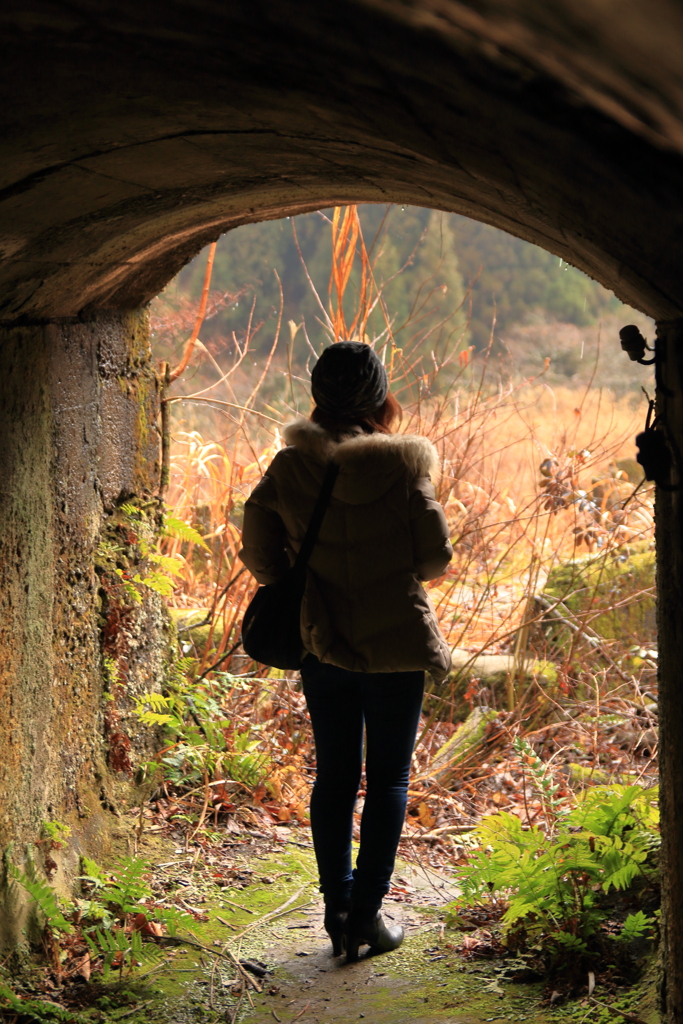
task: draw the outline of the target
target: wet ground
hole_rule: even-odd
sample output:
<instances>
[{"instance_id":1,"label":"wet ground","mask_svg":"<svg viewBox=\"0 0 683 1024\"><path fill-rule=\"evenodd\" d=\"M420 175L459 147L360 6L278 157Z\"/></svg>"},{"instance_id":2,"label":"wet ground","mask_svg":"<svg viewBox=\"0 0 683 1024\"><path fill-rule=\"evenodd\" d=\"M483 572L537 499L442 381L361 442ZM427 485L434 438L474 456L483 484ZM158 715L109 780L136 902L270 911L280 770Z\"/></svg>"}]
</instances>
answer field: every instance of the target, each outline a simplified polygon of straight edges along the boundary
<instances>
[{"instance_id":1,"label":"wet ground","mask_svg":"<svg viewBox=\"0 0 683 1024\"><path fill-rule=\"evenodd\" d=\"M488 1024L495 1021L527 1021L531 1024L623 1020L613 999L611 1011L593 1005L547 1006L541 984L517 984L508 980L505 960L465 961L458 950L463 936L444 926L444 907L456 894L456 880L417 865L401 863L383 913L406 927L407 939L399 950L350 964L334 957L322 923L323 905L317 890L313 853L305 830L299 829L292 839L286 829L278 843L259 850L247 845L217 846L213 854L171 851L172 858L154 843L157 873L170 893L183 893L183 902L204 917L182 932L195 944L165 947L164 959L135 986L135 995L125 1012L114 1008L106 1020L125 1020L131 1024L214 1024L218 1022L258 1024L339 1024L360 1021L376 1024ZM632 1012L642 994L635 993L618 1004ZM657 1016L647 1015L643 1024L653 1024Z\"/></svg>"}]
</instances>

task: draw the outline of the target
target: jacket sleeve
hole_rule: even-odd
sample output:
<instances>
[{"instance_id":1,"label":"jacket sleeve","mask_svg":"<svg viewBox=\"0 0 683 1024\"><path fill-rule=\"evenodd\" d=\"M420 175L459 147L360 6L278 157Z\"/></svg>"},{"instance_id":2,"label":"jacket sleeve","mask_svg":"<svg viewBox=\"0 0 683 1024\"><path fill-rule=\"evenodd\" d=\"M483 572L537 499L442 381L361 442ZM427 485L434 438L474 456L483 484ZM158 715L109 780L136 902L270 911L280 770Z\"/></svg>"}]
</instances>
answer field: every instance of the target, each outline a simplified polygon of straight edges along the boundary
<instances>
[{"instance_id":1,"label":"jacket sleeve","mask_svg":"<svg viewBox=\"0 0 683 1024\"><path fill-rule=\"evenodd\" d=\"M442 507L436 499L434 488L428 476L415 479L409 501L409 512L415 562L415 570L418 578L425 581L437 578L444 573L453 555L453 550L450 542L448 524Z\"/></svg>"},{"instance_id":2,"label":"jacket sleeve","mask_svg":"<svg viewBox=\"0 0 683 1024\"><path fill-rule=\"evenodd\" d=\"M245 503L242 537L242 547L239 555L243 563L260 584L268 584L274 582L286 572L290 565L286 547L286 532L284 524L277 510L277 490L275 480L266 474Z\"/></svg>"}]
</instances>

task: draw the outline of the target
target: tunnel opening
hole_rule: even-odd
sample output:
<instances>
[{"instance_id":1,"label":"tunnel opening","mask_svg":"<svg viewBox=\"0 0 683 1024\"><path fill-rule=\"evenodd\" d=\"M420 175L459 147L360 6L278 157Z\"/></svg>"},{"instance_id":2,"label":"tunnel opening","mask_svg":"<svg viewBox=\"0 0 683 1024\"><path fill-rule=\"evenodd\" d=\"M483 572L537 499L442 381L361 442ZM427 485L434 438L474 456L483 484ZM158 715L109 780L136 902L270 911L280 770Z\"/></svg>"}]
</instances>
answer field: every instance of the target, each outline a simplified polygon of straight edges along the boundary
<instances>
[{"instance_id":1,"label":"tunnel opening","mask_svg":"<svg viewBox=\"0 0 683 1024\"><path fill-rule=\"evenodd\" d=\"M171 403L169 507L172 519L198 530L206 545L179 532L164 540L164 554L181 559L172 610L190 675L205 680L199 700L208 720L239 719L209 754L218 789L198 758L176 765L197 725L190 720L171 734L176 751L172 790L152 794L148 819L183 842L174 819L213 812L212 830L257 827L291 835L304 823L314 754L303 720L303 700L295 678L253 665L239 647L240 621L254 586L238 559L243 502L280 446L286 420L309 413L308 372L324 344L348 332L360 309L368 319L351 333L374 344L391 370L393 388L404 405L403 431L423 433L437 444L443 464L438 493L447 510L457 553L452 570L429 590L447 640L455 648L456 668L446 685L430 687L418 748L404 857L414 859L415 844L434 833L430 864L465 864L466 846L438 844L476 826L481 817L503 811L519 816L525 828L553 830L563 804L546 805L542 789L526 788L525 758L560 765L555 782L568 806L599 785L656 784L656 653L653 496L633 458L633 437L647 406L624 356L621 394L615 401L603 394L608 377L597 378L600 325L575 327L575 347L556 346L557 321L538 334L538 319L516 327L510 320L496 350L497 329L477 348L466 287L446 258L459 251L446 218L410 208L398 230L406 252L387 253L391 240L386 208L367 208L357 222L371 240L381 228L371 273L362 274L362 240L353 236L351 211L332 211L262 228L246 228L199 256L151 307L158 373L183 363L188 336L197 334L197 313L207 292L207 312L191 362L163 397ZM600 293L611 327L639 315ZM356 256L341 303L346 330L340 328L339 270L352 252ZM537 338L553 338L550 358L563 357L553 375ZM138 707L153 721L156 697L142 695ZM402 291L408 292L406 316L393 311ZM280 261L273 258L273 237L285 239ZM309 326L299 285L311 293ZM460 726L471 739L463 751L456 740ZM362 277L376 281L365 295L358 295ZM532 252L517 262L534 275ZM583 354L588 367L569 387ZM129 505L131 520L121 525L134 530L139 514ZM265 269L275 284L263 297ZM285 304L287 286L298 296L293 306ZM573 310L585 313L584 295L579 294ZM610 352L601 372L615 372ZM527 346L510 351L526 330ZM286 252L302 276L294 281ZM391 299L386 281L400 284Z\"/></svg>"},{"instance_id":2,"label":"tunnel opening","mask_svg":"<svg viewBox=\"0 0 683 1024\"><path fill-rule=\"evenodd\" d=\"M95 554L105 512L135 495L156 495L161 465L157 427L160 384L149 360L143 307L188 259L227 228L345 203L392 200L469 216L541 245L658 322L660 427L672 456L671 481L657 495L665 967L660 997L670 1021L681 1019L683 942L680 791L680 607L683 566L677 447L683 432L680 373L681 145L677 70L680 12L661 0L655 16L634 6L616 25L589 3L581 13L560 2L550 15L521 0L505 7L446 3L438 16L423 3L349 2L326 14L314 4L254 5L229 12L190 3L167 10L162 23L148 7L120 2L103 12L78 3L68 13L10 4L2 14L7 131L0 198L3 364L0 636L2 692L8 695L0 727L8 757L0 770L0 841L27 854L44 818L60 812L71 820L79 839L58 856L64 879L77 873L79 852L95 847L119 798L103 753L101 695L108 682L101 663ZM17 944L26 932L26 916L14 910L0 918L2 944ZM137 645L139 679L163 659L162 646ZM152 631L164 633L150 608Z\"/></svg>"}]
</instances>

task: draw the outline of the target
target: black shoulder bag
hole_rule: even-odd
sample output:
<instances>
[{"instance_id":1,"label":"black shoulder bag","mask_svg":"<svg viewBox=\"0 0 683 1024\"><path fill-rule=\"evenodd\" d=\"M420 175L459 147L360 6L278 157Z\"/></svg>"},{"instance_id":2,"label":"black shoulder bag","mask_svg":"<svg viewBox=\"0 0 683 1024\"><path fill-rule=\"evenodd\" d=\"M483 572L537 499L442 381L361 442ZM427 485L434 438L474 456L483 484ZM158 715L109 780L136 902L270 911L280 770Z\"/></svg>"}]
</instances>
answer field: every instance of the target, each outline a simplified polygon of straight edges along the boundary
<instances>
[{"instance_id":1,"label":"black shoulder bag","mask_svg":"<svg viewBox=\"0 0 683 1024\"><path fill-rule=\"evenodd\" d=\"M301 663L303 647L300 628L301 605L306 587L306 568L328 506L339 469L338 464L330 463L327 468L321 490L300 549L293 565L282 578L274 583L260 586L247 608L242 625L242 647L248 656L259 663L282 669L298 669Z\"/></svg>"}]
</instances>

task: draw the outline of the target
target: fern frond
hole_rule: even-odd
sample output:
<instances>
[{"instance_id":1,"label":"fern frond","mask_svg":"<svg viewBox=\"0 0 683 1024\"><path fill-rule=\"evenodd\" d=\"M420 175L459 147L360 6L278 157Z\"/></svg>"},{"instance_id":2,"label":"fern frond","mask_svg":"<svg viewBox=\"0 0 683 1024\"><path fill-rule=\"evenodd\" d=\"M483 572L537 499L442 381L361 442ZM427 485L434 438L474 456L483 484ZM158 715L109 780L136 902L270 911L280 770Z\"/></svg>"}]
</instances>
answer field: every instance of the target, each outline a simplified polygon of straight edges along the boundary
<instances>
[{"instance_id":1,"label":"fern frond","mask_svg":"<svg viewBox=\"0 0 683 1024\"><path fill-rule=\"evenodd\" d=\"M9 865L9 872L16 882L24 888L38 905L46 919L46 924L54 930L61 931L69 934L73 932L73 926L63 915L55 893L48 883L35 879L30 878L13 865Z\"/></svg>"},{"instance_id":2,"label":"fern frond","mask_svg":"<svg viewBox=\"0 0 683 1024\"><path fill-rule=\"evenodd\" d=\"M198 531L188 524L181 520L172 516L165 516L162 531L162 535L199 545L207 550L210 549Z\"/></svg>"}]
</instances>

